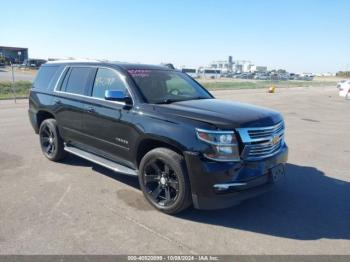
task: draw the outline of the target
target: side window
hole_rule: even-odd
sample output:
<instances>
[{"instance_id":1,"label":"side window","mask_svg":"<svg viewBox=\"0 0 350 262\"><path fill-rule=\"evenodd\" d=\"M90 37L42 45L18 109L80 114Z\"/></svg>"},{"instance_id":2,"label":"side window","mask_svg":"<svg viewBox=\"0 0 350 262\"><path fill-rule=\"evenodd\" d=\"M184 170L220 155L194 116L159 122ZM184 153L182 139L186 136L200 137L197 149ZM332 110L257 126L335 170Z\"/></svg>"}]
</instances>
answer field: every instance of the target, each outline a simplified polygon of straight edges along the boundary
<instances>
[{"instance_id":1,"label":"side window","mask_svg":"<svg viewBox=\"0 0 350 262\"><path fill-rule=\"evenodd\" d=\"M92 95L93 97L100 98L104 98L105 96L105 91L108 90L124 91L126 94L127 90L126 87L123 81L120 77L114 70L106 68L99 68L96 75L93 88Z\"/></svg>"},{"instance_id":2,"label":"side window","mask_svg":"<svg viewBox=\"0 0 350 262\"><path fill-rule=\"evenodd\" d=\"M84 90L87 84L89 79L89 75L91 71L91 69L87 67L72 67L69 76L66 87L65 88L65 92L76 94L84 94Z\"/></svg>"},{"instance_id":3,"label":"side window","mask_svg":"<svg viewBox=\"0 0 350 262\"><path fill-rule=\"evenodd\" d=\"M50 86L51 82L59 67L60 66L42 66L39 70L38 74L34 82L33 87L35 89L42 90L48 90Z\"/></svg>"}]
</instances>

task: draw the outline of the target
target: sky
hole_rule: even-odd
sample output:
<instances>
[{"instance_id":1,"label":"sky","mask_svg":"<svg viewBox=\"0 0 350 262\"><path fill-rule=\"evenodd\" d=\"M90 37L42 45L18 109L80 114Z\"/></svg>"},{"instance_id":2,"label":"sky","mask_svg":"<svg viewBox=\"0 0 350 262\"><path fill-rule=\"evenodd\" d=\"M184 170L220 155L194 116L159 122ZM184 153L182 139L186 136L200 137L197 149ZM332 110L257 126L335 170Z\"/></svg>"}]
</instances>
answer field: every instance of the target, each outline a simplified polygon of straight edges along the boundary
<instances>
[{"instance_id":1,"label":"sky","mask_svg":"<svg viewBox=\"0 0 350 262\"><path fill-rule=\"evenodd\" d=\"M236 60L249 60L258 65L266 65L270 69L285 69L291 72L335 72L341 70L350 70L350 0L306 0L302 1L252 0L247 1L229 0L162 0L95 1L91 0L11 1L2 0L0 4L2 21L0 25L0 45L28 47L30 58L74 57L157 64L170 62L178 66L194 66L207 65L213 60L224 60L230 55Z\"/></svg>"}]
</instances>

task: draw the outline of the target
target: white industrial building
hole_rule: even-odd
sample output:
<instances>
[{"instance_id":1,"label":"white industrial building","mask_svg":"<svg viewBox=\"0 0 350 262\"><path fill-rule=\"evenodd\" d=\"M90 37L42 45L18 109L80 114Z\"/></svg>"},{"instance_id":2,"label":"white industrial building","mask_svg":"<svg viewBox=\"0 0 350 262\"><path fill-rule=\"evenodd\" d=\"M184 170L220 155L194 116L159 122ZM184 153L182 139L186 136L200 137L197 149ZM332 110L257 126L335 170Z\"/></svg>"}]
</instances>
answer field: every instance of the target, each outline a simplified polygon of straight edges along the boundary
<instances>
[{"instance_id":1,"label":"white industrial building","mask_svg":"<svg viewBox=\"0 0 350 262\"><path fill-rule=\"evenodd\" d=\"M223 60L213 61L209 66L209 68L213 69L217 69L224 73L232 72L233 70L234 63L231 56L230 57L229 55L228 60Z\"/></svg>"},{"instance_id":2,"label":"white industrial building","mask_svg":"<svg viewBox=\"0 0 350 262\"><path fill-rule=\"evenodd\" d=\"M209 68L213 69L217 69L221 71L223 73L243 73L262 72L266 72L268 67L264 66L260 66L254 65L251 61L247 60L233 60L231 56L230 57L229 55L228 60L223 60L213 61L209 66Z\"/></svg>"},{"instance_id":3,"label":"white industrial building","mask_svg":"<svg viewBox=\"0 0 350 262\"><path fill-rule=\"evenodd\" d=\"M242 72L246 73L251 72L251 68L252 64L249 62L245 62L247 63L243 63L242 66Z\"/></svg>"},{"instance_id":4,"label":"white industrial building","mask_svg":"<svg viewBox=\"0 0 350 262\"><path fill-rule=\"evenodd\" d=\"M254 73L257 72L262 73L267 72L267 67L265 66L261 66L251 65L250 70L250 72Z\"/></svg>"},{"instance_id":5,"label":"white industrial building","mask_svg":"<svg viewBox=\"0 0 350 262\"><path fill-rule=\"evenodd\" d=\"M231 55L227 60L220 60L214 61L207 66L203 67L204 66L200 67L196 70L193 68L182 66L181 70L186 71L186 73L196 74L196 76L214 78L216 78L220 75L230 73L263 73L267 72L267 66L260 66L254 65L251 61L247 60L233 60Z\"/></svg>"}]
</instances>

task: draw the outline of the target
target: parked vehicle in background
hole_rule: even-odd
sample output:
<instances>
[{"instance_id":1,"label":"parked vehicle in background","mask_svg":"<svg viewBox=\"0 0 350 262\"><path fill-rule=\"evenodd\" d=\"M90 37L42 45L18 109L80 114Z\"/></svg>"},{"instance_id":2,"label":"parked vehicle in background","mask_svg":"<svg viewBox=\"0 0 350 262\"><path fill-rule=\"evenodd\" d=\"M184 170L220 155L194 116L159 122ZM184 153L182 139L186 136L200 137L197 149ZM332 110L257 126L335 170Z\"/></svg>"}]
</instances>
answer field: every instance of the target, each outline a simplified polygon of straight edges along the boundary
<instances>
[{"instance_id":1,"label":"parked vehicle in background","mask_svg":"<svg viewBox=\"0 0 350 262\"><path fill-rule=\"evenodd\" d=\"M227 73L223 73L222 72L221 77L226 78L233 78L234 74L235 73L225 72Z\"/></svg>"},{"instance_id":2,"label":"parked vehicle in background","mask_svg":"<svg viewBox=\"0 0 350 262\"><path fill-rule=\"evenodd\" d=\"M254 78L254 74L252 73L243 73L236 75L235 78L244 79L252 79Z\"/></svg>"},{"instance_id":3,"label":"parked vehicle in background","mask_svg":"<svg viewBox=\"0 0 350 262\"><path fill-rule=\"evenodd\" d=\"M290 79L290 77L288 73L284 73L282 74L278 74L278 76L279 80L286 81Z\"/></svg>"},{"instance_id":4,"label":"parked vehicle in background","mask_svg":"<svg viewBox=\"0 0 350 262\"><path fill-rule=\"evenodd\" d=\"M259 80L266 80L270 79L269 75L265 73L257 73L259 74L255 74L254 79Z\"/></svg>"},{"instance_id":5,"label":"parked vehicle in background","mask_svg":"<svg viewBox=\"0 0 350 262\"><path fill-rule=\"evenodd\" d=\"M198 78L198 74L196 69L192 68L182 68L181 71L182 72L187 74L193 78Z\"/></svg>"},{"instance_id":6,"label":"parked vehicle in background","mask_svg":"<svg viewBox=\"0 0 350 262\"><path fill-rule=\"evenodd\" d=\"M337 87L340 91L343 87L344 86L350 84L350 79L348 80L342 80L337 83Z\"/></svg>"},{"instance_id":7,"label":"parked vehicle in background","mask_svg":"<svg viewBox=\"0 0 350 262\"><path fill-rule=\"evenodd\" d=\"M294 73L290 73L289 76L289 80L297 80L298 76L298 75Z\"/></svg>"},{"instance_id":8,"label":"parked vehicle in background","mask_svg":"<svg viewBox=\"0 0 350 262\"><path fill-rule=\"evenodd\" d=\"M210 69L202 68L198 70L199 76L203 78L211 79L215 79L220 78L221 74L221 71L217 69Z\"/></svg>"},{"instance_id":9,"label":"parked vehicle in background","mask_svg":"<svg viewBox=\"0 0 350 262\"><path fill-rule=\"evenodd\" d=\"M40 67L43 64L47 62L47 60L41 59L27 59L18 67L21 68L32 68L36 69Z\"/></svg>"},{"instance_id":10,"label":"parked vehicle in background","mask_svg":"<svg viewBox=\"0 0 350 262\"><path fill-rule=\"evenodd\" d=\"M270 73L270 78L271 80L278 81L279 80L279 76L278 73Z\"/></svg>"},{"instance_id":11,"label":"parked vehicle in background","mask_svg":"<svg viewBox=\"0 0 350 262\"><path fill-rule=\"evenodd\" d=\"M6 61L4 57L2 56L0 56L0 68L5 68L6 66Z\"/></svg>"},{"instance_id":12,"label":"parked vehicle in background","mask_svg":"<svg viewBox=\"0 0 350 262\"><path fill-rule=\"evenodd\" d=\"M243 200L265 192L278 180L284 176L284 168L288 155L288 149L284 137L285 127L283 117L278 112L262 107L216 99L202 86L186 74L163 66L157 66L136 64L67 61L48 63L41 66L29 96L29 119L38 136L43 155L53 161L62 160L68 152L120 173L138 177L141 189L146 199L157 209L169 214L175 214L191 206L201 209L215 209L228 207L239 203Z\"/></svg>"},{"instance_id":13,"label":"parked vehicle in background","mask_svg":"<svg viewBox=\"0 0 350 262\"><path fill-rule=\"evenodd\" d=\"M308 75L304 76L302 80L308 81L312 81L314 78L315 77L311 75Z\"/></svg>"},{"instance_id":14,"label":"parked vehicle in background","mask_svg":"<svg viewBox=\"0 0 350 262\"><path fill-rule=\"evenodd\" d=\"M339 88L339 96L344 97L349 97L350 99L350 80L342 80L344 81L340 81L337 85L338 90Z\"/></svg>"},{"instance_id":15,"label":"parked vehicle in background","mask_svg":"<svg viewBox=\"0 0 350 262\"><path fill-rule=\"evenodd\" d=\"M314 75L312 74L302 74L298 75L298 76L296 80L311 81L314 79Z\"/></svg>"}]
</instances>

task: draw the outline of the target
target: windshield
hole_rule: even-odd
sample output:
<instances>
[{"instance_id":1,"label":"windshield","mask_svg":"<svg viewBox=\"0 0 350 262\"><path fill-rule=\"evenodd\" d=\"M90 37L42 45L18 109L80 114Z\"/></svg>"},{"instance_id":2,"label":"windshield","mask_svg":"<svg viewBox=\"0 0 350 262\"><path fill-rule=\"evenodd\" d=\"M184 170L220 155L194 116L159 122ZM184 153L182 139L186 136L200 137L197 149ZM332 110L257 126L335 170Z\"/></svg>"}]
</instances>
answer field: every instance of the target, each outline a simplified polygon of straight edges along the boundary
<instances>
[{"instance_id":1,"label":"windshield","mask_svg":"<svg viewBox=\"0 0 350 262\"><path fill-rule=\"evenodd\" d=\"M162 103L169 103L188 100L199 99L207 99L212 97L206 90L193 80L186 74L179 72L175 71L159 70L128 70L129 73L134 80L149 103L153 103L157 104Z\"/></svg>"}]
</instances>

